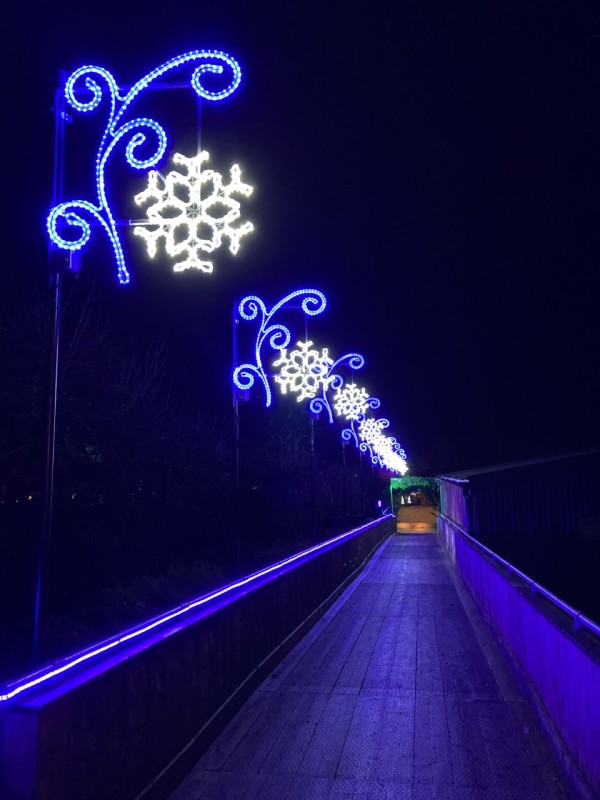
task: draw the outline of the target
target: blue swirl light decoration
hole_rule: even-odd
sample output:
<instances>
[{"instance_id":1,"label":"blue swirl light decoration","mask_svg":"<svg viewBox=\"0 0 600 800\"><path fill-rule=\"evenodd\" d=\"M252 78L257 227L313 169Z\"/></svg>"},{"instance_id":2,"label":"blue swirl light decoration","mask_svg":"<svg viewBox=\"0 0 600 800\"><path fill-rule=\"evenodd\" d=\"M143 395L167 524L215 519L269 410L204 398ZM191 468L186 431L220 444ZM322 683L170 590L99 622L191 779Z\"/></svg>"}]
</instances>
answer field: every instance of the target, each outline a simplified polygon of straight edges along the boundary
<instances>
[{"instance_id":1,"label":"blue swirl light decoration","mask_svg":"<svg viewBox=\"0 0 600 800\"><path fill-rule=\"evenodd\" d=\"M278 351L287 347L291 339L291 332L285 325L272 321L276 314L285 307L293 307L293 301L301 301L299 308L308 316L314 316L323 312L327 303L325 295L320 291L313 289L301 289L287 295L268 311L263 301L255 295L250 295L241 300L238 307L238 312L243 319L249 321L261 319L255 342L255 363L243 363L233 369L233 382L242 391L250 389L258 378L265 389L265 406L270 407L272 400L272 393L268 378L263 365L263 346L267 343L273 350Z\"/></svg>"},{"instance_id":2,"label":"blue swirl light decoration","mask_svg":"<svg viewBox=\"0 0 600 800\"><path fill-rule=\"evenodd\" d=\"M391 436L393 449L403 460L407 461L407 454L405 450L401 445L395 438Z\"/></svg>"},{"instance_id":3,"label":"blue swirl light decoration","mask_svg":"<svg viewBox=\"0 0 600 800\"><path fill-rule=\"evenodd\" d=\"M106 164L116 147L126 141L125 156L130 166L138 171L155 167L166 151L167 137L163 127L152 119L140 117L125 121L133 102L141 92L167 73L194 62L201 62L192 72L190 86L200 98L210 101L220 101L235 92L241 82L241 72L238 62L226 53L215 50L195 50L176 57L155 68L122 94L112 74L102 67L83 66L72 73L65 84L65 97L70 106L78 112L86 113L97 110L107 94L108 116L96 155L95 168L95 200L73 200L61 203L51 209L47 219L47 230L52 243L62 249L73 251L82 249L90 239L92 223L101 226L111 242L117 267L118 281L126 285L130 280L116 222L108 202L105 175ZM230 74L227 84L217 92L202 85L205 74L223 75L227 69ZM73 235L65 239L66 228ZM142 148L149 154L142 155Z\"/></svg>"}]
</instances>

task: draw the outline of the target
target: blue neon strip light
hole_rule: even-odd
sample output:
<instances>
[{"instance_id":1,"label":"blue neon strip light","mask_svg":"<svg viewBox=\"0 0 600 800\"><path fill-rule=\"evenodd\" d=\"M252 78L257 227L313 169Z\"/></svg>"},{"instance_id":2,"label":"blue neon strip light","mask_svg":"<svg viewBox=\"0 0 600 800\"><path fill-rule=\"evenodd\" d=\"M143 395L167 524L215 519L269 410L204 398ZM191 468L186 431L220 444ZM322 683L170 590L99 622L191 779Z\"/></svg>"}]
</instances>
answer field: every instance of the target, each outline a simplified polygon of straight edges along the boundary
<instances>
[{"instance_id":1,"label":"blue neon strip light","mask_svg":"<svg viewBox=\"0 0 600 800\"><path fill-rule=\"evenodd\" d=\"M208 604L241 588L260 581L278 571L311 559L317 554L332 547L393 516L389 514L300 552L248 576L244 577L213 592L150 621L137 628L131 629L111 640L106 641L91 649L74 655L57 667L50 667L42 671L5 685L4 690L0 697L0 703L8 701L25 692L39 687L46 682L125 643L130 642L152 630L154 630L195 609Z\"/></svg>"},{"instance_id":2,"label":"blue neon strip light","mask_svg":"<svg viewBox=\"0 0 600 800\"><path fill-rule=\"evenodd\" d=\"M125 157L131 167L140 170L156 166L166 151L167 137L163 127L153 120L143 117L124 122L124 118L135 98L161 76L190 62L201 61L191 75L190 85L200 98L211 101L221 101L237 89L241 80L241 71L237 61L223 52L214 50L200 50L189 52L171 59L150 72L123 94L110 72L100 67L84 66L76 70L68 79L65 86L65 97L70 106L78 112L86 113L96 110L108 94L107 121L97 150L94 175L96 200L74 200L60 203L51 210L47 219L48 234L54 246L71 251L83 248L89 241L91 234L90 220L104 229L112 246L119 282L126 285L130 280L122 245L108 199L105 175L107 161L117 145L127 138ZM226 66L231 73L229 81L221 90L208 89L202 82L206 74L223 75ZM143 150L147 151L145 156L137 156Z\"/></svg>"}]
</instances>

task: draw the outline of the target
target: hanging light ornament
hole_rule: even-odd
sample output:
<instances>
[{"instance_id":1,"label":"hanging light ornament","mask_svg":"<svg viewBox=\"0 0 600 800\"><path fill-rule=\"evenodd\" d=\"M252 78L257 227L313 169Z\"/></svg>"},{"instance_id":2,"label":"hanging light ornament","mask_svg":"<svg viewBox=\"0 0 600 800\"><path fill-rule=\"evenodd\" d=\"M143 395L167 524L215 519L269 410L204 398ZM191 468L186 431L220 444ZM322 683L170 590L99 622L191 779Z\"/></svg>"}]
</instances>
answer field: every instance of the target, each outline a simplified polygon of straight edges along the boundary
<instances>
[{"instance_id":1,"label":"hanging light ornament","mask_svg":"<svg viewBox=\"0 0 600 800\"><path fill-rule=\"evenodd\" d=\"M240 168L236 163L231 167L229 184L224 183L221 174L211 169L202 170L202 166L210 157L208 151L204 151L190 158L177 152L172 158L175 165L182 167L183 171L173 170L164 178L155 170L149 171L147 188L134 197L137 205L149 204L147 210L147 221L134 227L134 233L144 239L151 259L156 255L159 240L164 239L165 249L169 256L174 259L174 272L195 269L208 273L213 271L213 262L202 258L201 253L211 253L222 245L224 237L229 240L229 249L232 254L238 253L241 238L253 230L251 221L235 226L241 216L241 204L233 195L251 196L253 187L242 182Z\"/></svg>"},{"instance_id":2,"label":"hanging light ornament","mask_svg":"<svg viewBox=\"0 0 600 800\"><path fill-rule=\"evenodd\" d=\"M349 384L339 389L334 396L334 408L338 416L341 416L348 421L352 420L357 421L365 414L369 407L368 401L370 397L364 388L355 386L354 384Z\"/></svg>"},{"instance_id":3,"label":"hanging light ornament","mask_svg":"<svg viewBox=\"0 0 600 800\"><path fill-rule=\"evenodd\" d=\"M289 392L298 394L297 401L314 398L321 387L326 388L331 379L329 375L329 369L334 361L329 357L327 347L321 351L311 349L312 341L297 342L298 349L288 352L284 347L280 352L280 358L273 362L274 367L280 366L279 374L275 376L275 381L280 385L282 394Z\"/></svg>"}]
</instances>

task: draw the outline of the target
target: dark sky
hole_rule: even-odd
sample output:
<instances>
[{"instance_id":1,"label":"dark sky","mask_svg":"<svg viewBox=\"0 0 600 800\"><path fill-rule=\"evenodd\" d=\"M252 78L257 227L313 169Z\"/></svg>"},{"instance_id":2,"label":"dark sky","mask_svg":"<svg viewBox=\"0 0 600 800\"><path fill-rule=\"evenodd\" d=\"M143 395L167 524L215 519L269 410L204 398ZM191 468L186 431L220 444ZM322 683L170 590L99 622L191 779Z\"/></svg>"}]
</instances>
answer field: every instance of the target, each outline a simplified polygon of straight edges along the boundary
<instances>
[{"instance_id":1,"label":"dark sky","mask_svg":"<svg viewBox=\"0 0 600 800\"><path fill-rule=\"evenodd\" d=\"M291 290L310 285L327 293L330 308L310 330L315 342L336 354L355 349L365 355L364 383L382 402L381 409L417 471L445 471L598 446L598 302L600 138L600 6L596 2L342 3L223 3L124 4L12 4L4 9L4 135L5 273L19 269L37 280L45 259L45 217L49 208L52 164L52 98L60 68L70 72L85 63L106 67L120 83L131 83L173 55L200 48L222 49L239 59L244 75L241 89L224 103L202 105L202 145L225 167L238 159L256 195L244 208L257 229L235 259L215 253L215 275L170 275L167 264L152 264L131 250L132 283L118 302L131 306L131 326L152 320L176 327L190 342L189 366L226 385L230 369L229 319L234 298L258 292L270 306ZM84 269L111 269L106 246L96 242L84 259ZM77 151L85 132L78 117L69 128L69 146ZM80 161L79 179L93 166Z\"/></svg>"}]
</instances>

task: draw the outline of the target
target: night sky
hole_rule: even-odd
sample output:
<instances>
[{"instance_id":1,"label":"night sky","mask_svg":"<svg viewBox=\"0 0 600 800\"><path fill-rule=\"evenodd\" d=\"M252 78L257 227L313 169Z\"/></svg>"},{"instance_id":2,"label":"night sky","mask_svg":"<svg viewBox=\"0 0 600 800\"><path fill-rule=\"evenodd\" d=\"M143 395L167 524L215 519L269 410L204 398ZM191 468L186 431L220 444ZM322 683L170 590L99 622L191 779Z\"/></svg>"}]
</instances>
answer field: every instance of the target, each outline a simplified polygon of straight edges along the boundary
<instances>
[{"instance_id":1,"label":"night sky","mask_svg":"<svg viewBox=\"0 0 600 800\"><path fill-rule=\"evenodd\" d=\"M201 48L222 49L240 61L243 86L223 104L202 104L201 142L223 172L236 160L256 192L243 208L256 227L235 258L215 252L215 274L172 274L166 262L148 262L132 236L127 242L133 283L122 289L112 279L110 252L98 233L82 266L111 276L106 302L124 307L130 326L172 327L179 339L187 368L228 397L231 366L230 321L233 299L257 292L269 306L297 287L314 287L327 293L329 309L311 324L310 337L336 354L355 350L365 355L364 384L382 400L381 413L391 419L390 432L405 445L413 473L441 472L600 446L598 415L598 298L600 146L600 6L596 3L522 2L418 3L208 3L70 5L13 3L3 8L4 162L4 276L9 283L14 272L42 281L46 260L45 220L51 201L53 118L51 108L60 68L70 72L85 63L109 68L119 83L129 84L174 55ZM72 161L85 134L78 116L67 132ZM92 158L80 163L78 178L91 190ZM119 180L141 181L123 162ZM195 107L190 99L189 120L195 126ZM155 113L169 132L170 120Z\"/></svg>"}]
</instances>

